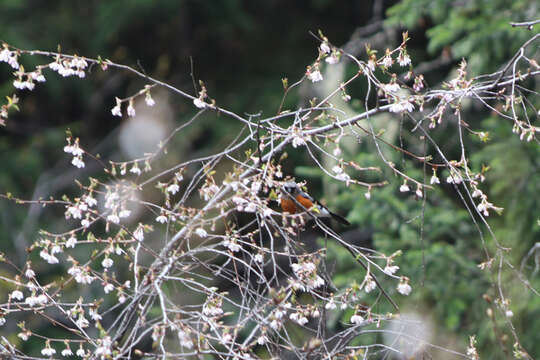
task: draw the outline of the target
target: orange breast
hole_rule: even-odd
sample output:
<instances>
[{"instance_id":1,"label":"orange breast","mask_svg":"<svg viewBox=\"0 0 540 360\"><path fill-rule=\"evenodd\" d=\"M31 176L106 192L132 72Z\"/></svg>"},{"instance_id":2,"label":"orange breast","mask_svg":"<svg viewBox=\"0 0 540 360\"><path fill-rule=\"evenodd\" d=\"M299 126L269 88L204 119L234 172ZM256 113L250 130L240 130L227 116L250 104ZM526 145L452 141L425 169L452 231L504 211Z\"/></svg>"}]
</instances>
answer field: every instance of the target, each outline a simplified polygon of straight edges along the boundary
<instances>
[{"instance_id":1,"label":"orange breast","mask_svg":"<svg viewBox=\"0 0 540 360\"><path fill-rule=\"evenodd\" d=\"M282 198L281 201L281 207L283 211L292 214L296 213L296 206L295 202L290 199Z\"/></svg>"}]
</instances>

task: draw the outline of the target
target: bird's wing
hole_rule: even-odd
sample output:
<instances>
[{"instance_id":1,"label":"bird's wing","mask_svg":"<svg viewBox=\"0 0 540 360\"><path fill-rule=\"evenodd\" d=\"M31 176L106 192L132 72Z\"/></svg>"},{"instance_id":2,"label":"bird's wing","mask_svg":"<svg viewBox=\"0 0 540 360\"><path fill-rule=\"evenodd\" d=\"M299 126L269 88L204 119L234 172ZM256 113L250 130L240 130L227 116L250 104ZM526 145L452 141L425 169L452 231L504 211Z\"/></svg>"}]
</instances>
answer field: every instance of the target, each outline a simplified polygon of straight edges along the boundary
<instances>
[{"instance_id":1,"label":"bird's wing","mask_svg":"<svg viewBox=\"0 0 540 360\"><path fill-rule=\"evenodd\" d=\"M313 203L315 203L315 200L308 194L303 191L302 191L299 187L297 196L300 196L309 200Z\"/></svg>"}]
</instances>

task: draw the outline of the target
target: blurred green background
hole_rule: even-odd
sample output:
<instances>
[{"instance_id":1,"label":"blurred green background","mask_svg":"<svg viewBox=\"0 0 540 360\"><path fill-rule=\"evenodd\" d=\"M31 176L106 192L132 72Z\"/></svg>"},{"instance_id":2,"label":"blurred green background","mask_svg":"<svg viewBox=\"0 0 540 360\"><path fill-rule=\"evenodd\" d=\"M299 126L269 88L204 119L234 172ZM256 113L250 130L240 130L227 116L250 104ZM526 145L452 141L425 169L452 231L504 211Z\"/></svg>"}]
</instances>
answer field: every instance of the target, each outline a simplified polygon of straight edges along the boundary
<instances>
[{"instance_id":1,"label":"blurred green background","mask_svg":"<svg viewBox=\"0 0 540 360\"><path fill-rule=\"evenodd\" d=\"M380 52L398 45L403 31L408 29L411 39L407 47L415 65L423 69L428 87L437 88L453 75L461 58L468 59L470 76L495 71L536 31L509 27L508 22L534 20L540 16L538 1L473 0L459 3L449 0L359 1L312 0L299 2L283 1L185 1L181 0L35 1L3 0L0 5L0 39L22 49L61 50L66 53L105 58L132 66L194 95L192 71L196 80L202 79L219 105L242 114L262 113L262 117L276 114L283 93L281 78L288 77L290 84L300 78L317 54L318 41L308 33L321 30L335 46L345 46L365 60L364 43ZM400 248L404 253L397 261L404 274L409 274L414 290L410 298L400 299L403 308L427 316L433 325L432 343L464 351L469 335L477 334L480 357L488 359L508 358L514 342L498 310L492 322L485 313L492 305L482 299L484 294L497 298L489 273L483 272L476 265L485 260L478 232L452 187L444 184L428 194L423 225L423 242L420 237L422 202L398 192L399 182L387 169L367 180L390 180L390 186L373 191L371 201L365 200L363 188L341 189L330 183L301 150L290 153L284 164L286 173L308 181L313 194L338 194L324 199L363 231L370 232L369 246L388 254ZM21 112L12 115L6 128L0 129L0 190L25 198L72 193L74 177L83 180L100 169L89 165L84 172L75 172L62 150L65 143L65 130L69 128L86 149L113 154L124 120L110 116L115 96L125 97L139 90L145 84L126 72L93 70L85 79L64 79L49 73L46 83L21 94ZM507 256L517 271L504 268L503 286L510 298L514 324L525 349L533 356L540 354L540 300L517 279L522 259L540 237L540 148L536 142L525 143L512 133L512 124L475 103L463 108L463 118L475 131L489 131L490 141L484 144L476 137L465 135L471 167L491 166L483 190L494 204L505 208L503 215L490 214L489 222L499 242L513 250ZM0 249L22 266L26 258L25 247L31 244L39 228L62 227L54 220L62 217L62 211L43 212L0 201ZM220 149L235 137L240 124L211 113L174 143L183 158ZM329 254L336 260L335 284L346 286L348 279L356 277L357 265L346 251L329 243ZM449 158L459 160L460 150L455 126L440 126L432 134ZM383 166L370 141L365 141L349 150L344 149L345 158L366 166ZM167 114L169 123L179 124L195 112L190 102L163 94L157 97L171 105ZM396 152L387 152L388 158L417 179L423 177L422 166ZM408 133L414 126L404 121L399 134L405 147L422 153L424 144ZM5 63L0 68L0 95L12 95L11 70ZM288 96L286 109L304 104L312 94L307 88ZM353 111L360 111L364 88L360 84L350 88ZM530 259L522 275L538 290L540 282ZM20 61L27 69L46 60L25 56ZM524 85L539 92L539 82L528 81ZM531 107L540 108L539 97L530 96ZM129 160L129 152L116 153L117 160ZM530 112L531 122L539 127L537 114ZM11 289L0 281L0 294ZM487 247L493 252L494 246L487 236Z\"/></svg>"}]
</instances>

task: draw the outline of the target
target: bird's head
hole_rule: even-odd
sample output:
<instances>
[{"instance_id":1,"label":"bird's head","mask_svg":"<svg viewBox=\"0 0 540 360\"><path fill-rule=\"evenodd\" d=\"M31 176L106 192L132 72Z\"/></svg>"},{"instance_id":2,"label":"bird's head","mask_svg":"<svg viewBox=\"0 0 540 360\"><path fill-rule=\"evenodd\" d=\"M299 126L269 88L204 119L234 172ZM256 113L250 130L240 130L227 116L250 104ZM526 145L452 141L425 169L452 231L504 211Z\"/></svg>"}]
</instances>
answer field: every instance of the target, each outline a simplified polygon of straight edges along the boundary
<instances>
[{"instance_id":1,"label":"bird's head","mask_svg":"<svg viewBox=\"0 0 540 360\"><path fill-rule=\"evenodd\" d=\"M294 196L298 190L298 186L295 182L291 181L283 184L282 189L286 194L292 195Z\"/></svg>"}]
</instances>

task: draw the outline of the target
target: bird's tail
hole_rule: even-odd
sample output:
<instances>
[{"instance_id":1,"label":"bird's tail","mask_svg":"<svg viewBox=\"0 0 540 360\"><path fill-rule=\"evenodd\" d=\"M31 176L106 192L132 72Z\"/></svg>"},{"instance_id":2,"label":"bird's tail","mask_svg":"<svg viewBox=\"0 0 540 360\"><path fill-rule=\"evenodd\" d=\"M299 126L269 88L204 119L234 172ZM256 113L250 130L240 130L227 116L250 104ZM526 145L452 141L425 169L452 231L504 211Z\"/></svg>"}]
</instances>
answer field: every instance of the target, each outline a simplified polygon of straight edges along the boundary
<instances>
[{"instance_id":1,"label":"bird's tail","mask_svg":"<svg viewBox=\"0 0 540 360\"><path fill-rule=\"evenodd\" d=\"M349 221L340 215L334 213L329 211L330 214L332 218L333 218L337 221L344 225L348 225L347 226L351 225Z\"/></svg>"}]
</instances>

